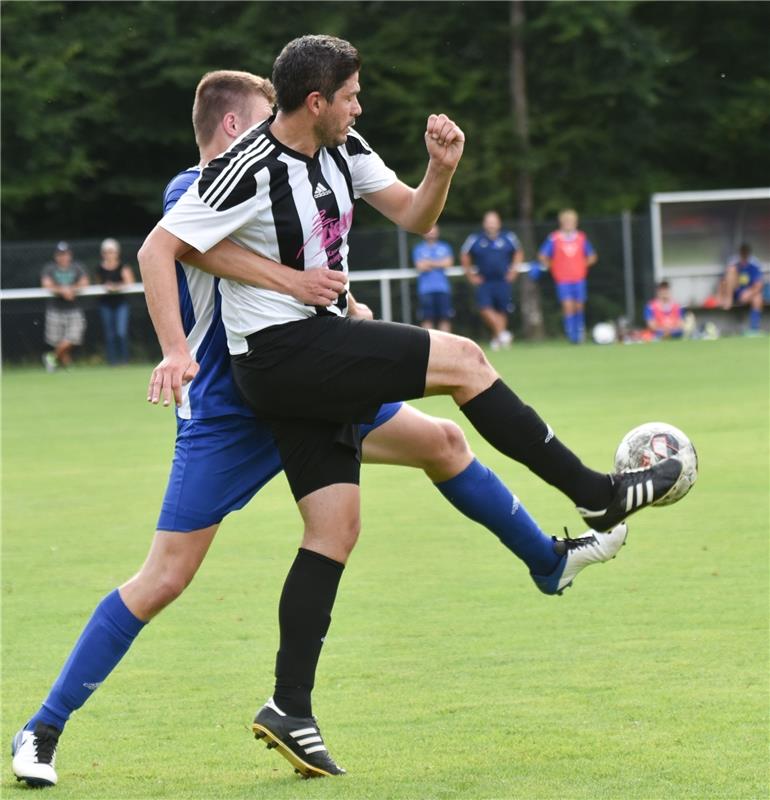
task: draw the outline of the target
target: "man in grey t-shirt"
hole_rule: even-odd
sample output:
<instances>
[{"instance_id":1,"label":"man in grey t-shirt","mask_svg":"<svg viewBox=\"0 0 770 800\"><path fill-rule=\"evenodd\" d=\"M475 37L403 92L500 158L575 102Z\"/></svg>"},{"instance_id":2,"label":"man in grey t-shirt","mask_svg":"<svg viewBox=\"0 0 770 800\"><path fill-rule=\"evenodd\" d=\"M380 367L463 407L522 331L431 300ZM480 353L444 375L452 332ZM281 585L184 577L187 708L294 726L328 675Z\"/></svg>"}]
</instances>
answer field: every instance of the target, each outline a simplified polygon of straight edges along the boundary
<instances>
[{"instance_id":1,"label":"man in grey t-shirt","mask_svg":"<svg viewBox=\"0 0 770 800\"><path fill-rule=\"evenodd\" d=\"M55 350L46 352L42 358L47 371L52 372L59 366L68 367L72 361L72 348L82 343L86 325L85 315L75 302L79 289L88 285L89 280L85 270L81 264L73 260L73 254L67 242L62 241L57 244L54 254L54 260L44 266L41 276L41 286L51 291L53 295L46 308L45 325L45 342Z\"/></svg>"}]
</instances>

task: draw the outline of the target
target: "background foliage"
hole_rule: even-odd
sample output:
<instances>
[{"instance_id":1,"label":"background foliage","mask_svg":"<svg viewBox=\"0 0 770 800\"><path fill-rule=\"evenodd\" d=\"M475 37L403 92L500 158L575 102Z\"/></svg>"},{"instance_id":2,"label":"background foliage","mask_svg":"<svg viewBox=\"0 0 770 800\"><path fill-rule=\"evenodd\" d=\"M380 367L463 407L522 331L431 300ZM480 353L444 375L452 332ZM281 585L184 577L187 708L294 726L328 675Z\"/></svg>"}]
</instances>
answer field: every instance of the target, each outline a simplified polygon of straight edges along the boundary
<instances>
[{"instance_id":1,"label":"background foliage","mask_svg":"<svg viewBox=\"0 0 770 800\"><path fill-rule=\"evenodd\" d=\"M509 93L509 4L505 2L127 2L123 3L7 2L2 6L3 224L6 239L46 236L130 235L145 231L157 217L162 186L178 169L197 160L189 123L193 89L204 70L233 67L269 75L274 57L286 41L305 32L329 32L350 39L364 54L361 130L406 182L419 181L424 165L421 134L427 112L442 109L460 121L468 136L466 154L447 208L445 219L475 219L489 206L498 206L505 217L516 216L515 177L522 165L533 173L536 217L543 218L569 202L589 215L645 206L651 191L752 186L770 175L770 68L767 57L770 5L763 3L698 3L592 2L527 3L524 32L532 146L524 154L513 132Z\"/></svg>"}]
</instances>

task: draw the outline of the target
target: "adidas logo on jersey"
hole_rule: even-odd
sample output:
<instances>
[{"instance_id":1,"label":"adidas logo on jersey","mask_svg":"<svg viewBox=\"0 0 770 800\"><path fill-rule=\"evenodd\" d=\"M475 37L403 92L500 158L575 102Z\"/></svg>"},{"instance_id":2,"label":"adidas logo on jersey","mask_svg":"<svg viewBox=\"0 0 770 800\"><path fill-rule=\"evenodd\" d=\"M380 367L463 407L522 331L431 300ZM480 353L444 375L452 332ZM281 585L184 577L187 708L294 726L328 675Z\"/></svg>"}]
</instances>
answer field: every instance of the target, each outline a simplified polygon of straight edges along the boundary
<instances>
[{"instance_id":1,"label":"adidas logo on jersey","mask_svg":"<svg viewBox=\"0 0 770 800\"><path fill-rule=\"evenodd\" d=\"M328 195L332 193L330 189L323 185L324 184L318 183L315 188L313 194L314 200Z\"/></svg>"}]
</instances>

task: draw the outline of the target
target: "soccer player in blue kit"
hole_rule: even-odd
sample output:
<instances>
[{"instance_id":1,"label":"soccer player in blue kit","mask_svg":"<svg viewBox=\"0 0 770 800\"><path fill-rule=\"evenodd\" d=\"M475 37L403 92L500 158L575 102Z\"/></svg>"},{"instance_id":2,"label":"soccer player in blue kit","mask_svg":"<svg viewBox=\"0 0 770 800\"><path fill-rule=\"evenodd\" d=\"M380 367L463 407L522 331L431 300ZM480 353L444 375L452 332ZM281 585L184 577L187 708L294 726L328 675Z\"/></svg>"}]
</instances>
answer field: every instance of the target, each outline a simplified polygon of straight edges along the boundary
<instances>
[{"instance_id":1,"label":"soccer player in blue kit","mask_svg":"<svg viewBox=\"0 0 770 800\"><path fill-rule=\"evenodd\" d=\"M148 558L138 574L109 595L98 606L42 706L14 739L13 773L33 787L56 784L55 755L59 736L70 714L81 706L115 667L146 623L184 590L201 563L223 516L241 507L282 467L269 430L243 405L233 386L219 311L220 298L213 277L185 264L177 264L174 280L190 354L200 365L199 373L191 360L187 384L171 386L178 404L178 429L174 460L158 526ZM584 566L612 558L627 535L623 524L608 534L588 534L568 544L547 537L496 476L473 457L459 428L449 421L432 419L401 403L383 405L373 423L366 427L365 460L421 467L454 506L498 535L502 542L526 563L538 587L547 594L560 593ZM244 73L215 73L204 77L195 96L194 122L203 164L226 149L235 138L270 113L272 90L269 83ZM345 282L329 270L297 271L264 260L226 240L203 256L188 253L185 260L228 278L255 282L320 308L334 301ZM356 540L357 530L341 530L334 539L315 538L308 529L286 582L278 613L282 629L310 615L316 632L320 613L324 635L330 621L330 607L315 609L312 591L304 591L310 601L303 607L292 606L292 587L312 581L313 569L333 570L338 576ZM281 752L307 776L338 773L317 731L304 745L295 741L296 752ZM163 207L167 211L197 177L198 168L183 172L167 186ZM313 675L322 644L313 636L302 645L309 650ZM275 705L277 715L315 725L309 711L291 716ZM303 687L309 701L312 679Z\"/></svg>"},{"instance_id":2,"label":"soccer player in blue kit","mask_svg":"<svg viewBox=\"0 0 770 800\"><path fill-rule=\"evenodd\" d=\"M499 213L493 209L483 214L482 231L470 235L463 244L461 250L461 263L468 279L476 289L476 299L482 319L491 333L491 348L495 350L511 346L512 335L508 329L508 316L512 310L512 284L517 278L517 268L523 259L523 251L516 234L503 229Z\"/></svg>"},{"instance_id":3,"label":"soccer player in blue kit","mask_svg":"<svg viewBox=\"0 0 770 800\"><path fill-rule=\"evenodd\" d=\"M451 291L449 280L445 273L445 269L453 266L453 253L449 244L439 239L439 225L434 225L412 251L412 260L418 272L417 283L417 292L420 308L421 326L427 328L435 328L447 332L451 331L451 319L453 315Z\"/></svg>"}]
</instances>

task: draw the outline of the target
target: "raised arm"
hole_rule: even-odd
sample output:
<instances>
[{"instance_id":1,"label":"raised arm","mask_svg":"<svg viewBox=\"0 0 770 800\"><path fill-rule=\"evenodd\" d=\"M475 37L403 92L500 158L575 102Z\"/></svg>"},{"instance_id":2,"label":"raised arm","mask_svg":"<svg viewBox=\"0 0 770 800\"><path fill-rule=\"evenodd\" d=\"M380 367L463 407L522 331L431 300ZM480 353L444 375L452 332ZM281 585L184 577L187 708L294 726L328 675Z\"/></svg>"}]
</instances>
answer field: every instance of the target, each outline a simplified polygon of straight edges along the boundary
<instances>
[{"instance_id":1,"label":"raised arm","mask_svg":"<svg viewBox=\"0 0 770 800\"><path fill-rule=\"evenodd\" d=\"M384 189L364 196L366 201L394 223L410 232L424 234L436 223L444 207L452 177L462 155L465 138L461 129L445 115L430 115L426 126L425 141L429 157L428 165L424 178L415 190L399 180Z\"/></svg>"}]
</instances>

